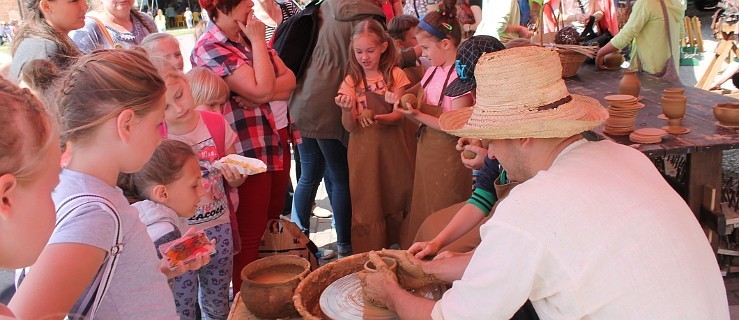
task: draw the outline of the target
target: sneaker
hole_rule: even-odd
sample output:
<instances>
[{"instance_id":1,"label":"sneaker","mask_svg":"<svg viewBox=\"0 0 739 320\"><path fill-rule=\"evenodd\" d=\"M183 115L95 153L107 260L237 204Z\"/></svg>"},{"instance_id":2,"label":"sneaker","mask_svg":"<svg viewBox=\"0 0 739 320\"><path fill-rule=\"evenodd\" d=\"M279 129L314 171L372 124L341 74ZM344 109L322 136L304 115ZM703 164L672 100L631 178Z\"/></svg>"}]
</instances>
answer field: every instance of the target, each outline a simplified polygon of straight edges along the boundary
<instances>
[{"instance_id":1,"label":"sneaker","mask_svg":"<svg viewBox=\"0 0 739 320\"><path fill-rule=\"evenodd\" d=\"M312 214L317 217L320 218L331 218L332 216L332 212L326 209L314 205L312 209Z\"/></svg>"},{"instance_id":2,"label":"sneaker","mask_svg":"<svg viewBox=\"0 0 739 320\"><path fill-rule=\"evenodd\" d=\"M324 260L328 260L332 259L337 256L336 255L335 251L330 249L322 249L324 250L320 250L315 254L316 258L319 258Z\"/></svg>"}]
</instances>

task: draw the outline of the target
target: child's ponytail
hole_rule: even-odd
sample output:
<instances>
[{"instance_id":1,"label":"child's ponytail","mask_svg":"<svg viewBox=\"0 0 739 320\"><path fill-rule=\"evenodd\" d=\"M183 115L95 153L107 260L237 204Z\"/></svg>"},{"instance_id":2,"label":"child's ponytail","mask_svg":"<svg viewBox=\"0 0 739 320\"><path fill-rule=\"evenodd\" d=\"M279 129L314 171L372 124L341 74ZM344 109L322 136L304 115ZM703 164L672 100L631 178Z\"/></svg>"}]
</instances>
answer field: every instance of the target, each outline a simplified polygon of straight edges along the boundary
<instances>
[{"instance_id":1,"label":"child's ponytail","mask_svg":"<svg viewBox=\"0 0 739 320\"><path fill-rule=\"evenodd\" d=\"M456 4L457 0L445 0L439 4L439 8L434 12L429 13L419 22L419 28L437 38L440 40L447 39L451 40L454 45L457 46L461 43L461 26L457 18Z\"/></svg>"}]
</instances>

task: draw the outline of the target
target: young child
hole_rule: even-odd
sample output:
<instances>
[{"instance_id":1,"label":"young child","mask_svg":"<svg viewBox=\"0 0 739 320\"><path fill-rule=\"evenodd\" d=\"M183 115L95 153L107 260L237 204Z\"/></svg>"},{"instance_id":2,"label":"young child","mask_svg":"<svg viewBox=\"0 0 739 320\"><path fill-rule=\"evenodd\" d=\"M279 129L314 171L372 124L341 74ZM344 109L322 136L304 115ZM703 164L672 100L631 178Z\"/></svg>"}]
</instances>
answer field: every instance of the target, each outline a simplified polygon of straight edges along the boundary
<instances>
[{"instance_id":1,"label":"young child","mask_svg":"<svg viewBox=\"0 0 739 320\"><path fill-rule=\"evenodd\" d=\"M216 113L223 114L223 105L228 101L230 92L228 86L224 80L209 69L202 67L195 67L186 73L197 110L202 110Z\"/></svg>"},{"instance_id":2,"label":"young child","mask_svg":"<svg viewBox=\"0 0 739 320\"><path fill-rule=\"evenodd\" d=\"M352 210L352 245L355 253L382 249L398 243L400 222L407 211L412 179L410 165L400 124L403 117L401 113L393 110L385 97L392 102L403 93L408 83L404 73L396 65L397 53L392 40L384 31L380 23L372 19L366 19L357 24L353 30L350 47L353 53L349 58L349 71L334 101L342 108L342 123L345 129L350 132L348 156ZM368 111L374 114L367 116Z\"/></svg>"},{"instance_id":3,"label":"young child","mask_svg":"<svg viewBox=\"0 0 739 320\"><path fill-rule=\"evenodd\" d=\"M178 70L183 71L184 67L184 61L177 38L170 34L166 33L152 33L145 37L140 46L144 48L152 59L161 58L174 65Z\"/></svg>"},{"instance_id":4,"label":"young child","mask_svg":"<svg viewBox=\"0 0 739 320\"><path fill-rule=\"evenodd\" d=\"M204 111L195 110L195 105L186 76L166 61L155 60L155 64L167 87L165 117L169 139L181 141L191 146L197 157L202 173L202 183L206 191L200 202L195 215L188 220L189 225L194 226L205 232L209 239L216 239L217 252L212 258L212 263L197 271L185 274L175 279L175 297L180 318L195 319L195 304L199 299L203 318L211 319L228 317L229 309L228 291L233 267L233 239L230 220L230 212L225 182L232 188L238 188L247 178L228 166L221 170L213 166L215 161L226 155L235 153L236 134L226 122L222 115Z\"/></svg>"},{"instance_id":5,"label":"young child","mask_svg":"<svg viewBox=\"0 0 739 320\"><path fill-rule=\"evenodd\" d=\"M419 227L426 217L436 211L467 199L471 195L472 185L472 173L460 161L458 151L455 149L457 138L439 130L439 116L443 113L473 104L471 95L467 94L454 98L444 96L445 89L457 76L455 69L456 52L461 40L461 28L456 18L455 0L442 2L439 9L426 15L419 23L416 36L424 54L434 66L427 70L420 84L424 96L419 98L420 108L397 108L413 121L419 122L422 126L417 148L412 201L410 211L403 222L401 244L401 248L409 248ZM415 93L419 92L417 86L408 91Z\"/></svg>"},{"instance_id":6,"label":"young child","mask_svg":"<svg viewBox=\"0 0 739 320\"><path fill-rule=\"evenodd\" d=\"M130 50L115 49L97 52L84 56L71 66L67 75L62 80L58 99L61 117L61 145L69 141L71 161L59 174L60 182L52 194L57 212L57 224L48 244L19 287L9 306L20 319L38 319L69 314L73 317L96 317L102 319L178 319L167 281L167 276L174 276L191 268L196 269L210 261L209 255L203 255L194 263L170 273L166 263L160 262L135 208L131 207L116 184L119 173L139 171L148 161L161 139L159 132L164 114L164 96L166 87L145 54Z\"/></svg>"},{"instance_id":7,"label":"young child","mask_svg":"<svg viewBox=\"0 0 739 320\"><path fill-rule=\"evenodd\" d=\"M387 27L389 35L393 38L396 45L400 50L399 68L401 67L410 81L409 88L420 82L427 68L431 66L427 58L422 56L422 49L419 45L416 35L418 27L419 21L415 16L405 14L396 16L390 20Z\"/></svg>"},{"instance_id":8,"label":"young child","mask_svg":"<svg viewBox=\"0 0 739 320\"><path fill-rule=\"evenodd\" d=\"M130 174L121 174L118 184L138 211L140 220L147 226L147 231L157 250L157 255L162 258L161 254L158 249L161 245L180 238L188 229L186 219L194 216L201 198L204 194L204 190L200 182L201 172L197 159L190 146L182 142L174 140L164 140L157 148L149 161L140 171Z\"/></svg>"},{"instance_id":9,"label":"young child","mask_svg":"<svg viewBox=\"0 0 739 320\"><path fill-rule=\"evenodd\" d=\"M4 79L0 78L0 124L0 268L7 269L22 268L34 263L46 244L54 229L55 217L51 192L59 182L58 165L60 159L59 134L54 121L49 117L40 101L28 89L21 89ZM5 306L0 303L0 318L14 319L13 313Z\"/></svg>"}]
</instances>

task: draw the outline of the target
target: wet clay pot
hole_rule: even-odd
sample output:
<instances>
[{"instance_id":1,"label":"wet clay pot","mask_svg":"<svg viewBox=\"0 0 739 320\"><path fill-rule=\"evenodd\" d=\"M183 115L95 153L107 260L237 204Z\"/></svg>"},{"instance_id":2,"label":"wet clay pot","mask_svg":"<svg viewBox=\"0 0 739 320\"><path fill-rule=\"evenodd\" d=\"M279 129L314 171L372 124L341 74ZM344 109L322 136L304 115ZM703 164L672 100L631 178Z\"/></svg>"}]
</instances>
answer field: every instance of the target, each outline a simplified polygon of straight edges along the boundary
<instances>
[{"instance_id":1,"label":"wet clay pot","mask_svg":"<svg viewBox=\"0 0 739 320\"><path fill-rule=\"evenodd\" d=\"M603 59L604 59L604 63L607 69L619 69L621 65L624 61L624 57L617 51L616 51L606 55Z\"/></svg>"},{"instance_id":2,"label":"wet clay pot","mask_svg":"<svg viewBox=\"0 0 739 320\"><path fill-rule=\"evenodd\" d=\"M640 81L636 74L637 71L633 70L624 70L624 74L619 84L619 90L620 94L624 94L633 96L638 98L640 91Z\"/></svg>"},{"instance_id":3,"label":"wet clay pot","mask_svg":"<svg viewBox=\"0 0 739 320\"><path fill-rule=\"evenodd\" d=\"M662 97L662 110L665 115L668 119L681 119L685 115L686 109L686 104L687 98L678 98Z\"/></svg>"},{"instance_id":4,"label":"wet clay pot","mask_svg":"<svg viewBox=\"0 0 739 320\"><path fill-rule=\"evenodd\" d=\"M263 258L255 261L244 267L241 273L242 282L241 291L241 297L246 307L255 315L261 318L284 318L297 315L292 299L295 289L310 271L310 263L302 257L290 255L278 255Z\"/></svg>"},{"instance_id":5,"label":"wet clay pot","mask_svg":"<svg viewBox=\"0 0 739 320\"><path fill-rule=\"evenodd\" d=\"M381 258L389 268L391 272L395 273L397 269L397 261L394 259L386 257ZM368 260L364 265L364 270L368 272L377 272L377 270L373 262Z\"/></svg>"}]
</instances>

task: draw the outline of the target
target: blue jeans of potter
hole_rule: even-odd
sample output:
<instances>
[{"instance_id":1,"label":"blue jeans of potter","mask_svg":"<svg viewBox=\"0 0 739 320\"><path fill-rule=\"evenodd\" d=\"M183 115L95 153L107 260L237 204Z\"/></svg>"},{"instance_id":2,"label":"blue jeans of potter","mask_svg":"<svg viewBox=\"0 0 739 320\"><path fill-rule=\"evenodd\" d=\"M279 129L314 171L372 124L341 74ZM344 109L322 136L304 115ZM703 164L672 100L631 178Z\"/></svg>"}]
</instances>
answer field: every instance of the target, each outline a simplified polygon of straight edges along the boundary
<instances>
[{"instance_id":1,"label":"blue jeans of potter","mask_svg":"<svg viewBox=\"0 0 739 320\"><path fill-rule=\"evenodd\" d=\"M295 191L293 201L293 208L291 220L296 223L307 234L309 229L312 204L321 180L324 175L324 170L328 171L327 177L330 181L328 189L337 235L337 244L340 254L351 254L351 202L350 198L347 156L347 149L339 140L331 139L313 139L304 137L302 144L298 145L300 155L301 173Z\"/></svg>"}]
</instances>

